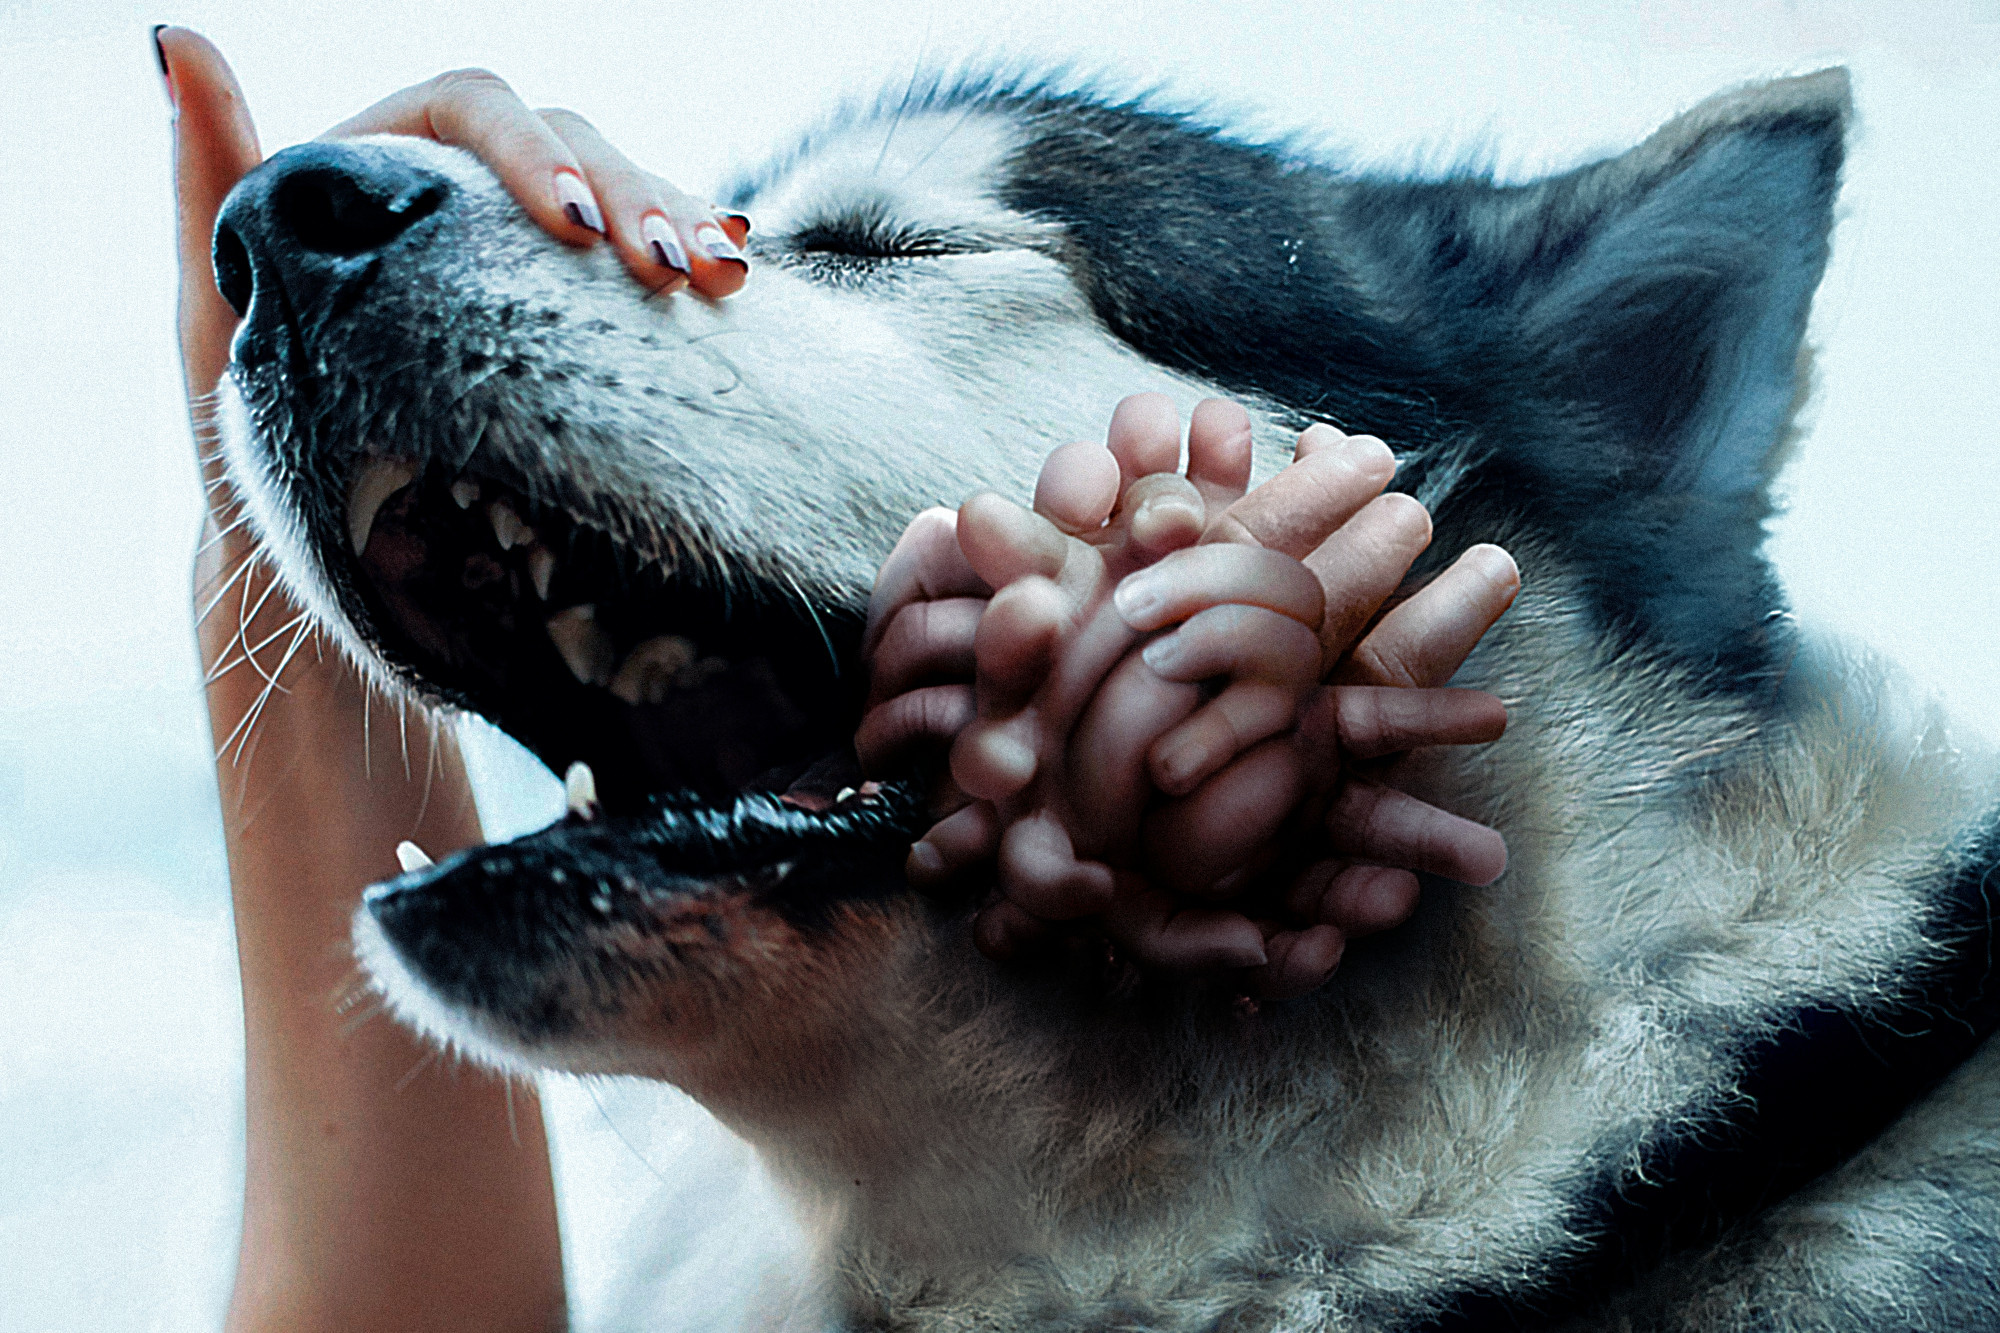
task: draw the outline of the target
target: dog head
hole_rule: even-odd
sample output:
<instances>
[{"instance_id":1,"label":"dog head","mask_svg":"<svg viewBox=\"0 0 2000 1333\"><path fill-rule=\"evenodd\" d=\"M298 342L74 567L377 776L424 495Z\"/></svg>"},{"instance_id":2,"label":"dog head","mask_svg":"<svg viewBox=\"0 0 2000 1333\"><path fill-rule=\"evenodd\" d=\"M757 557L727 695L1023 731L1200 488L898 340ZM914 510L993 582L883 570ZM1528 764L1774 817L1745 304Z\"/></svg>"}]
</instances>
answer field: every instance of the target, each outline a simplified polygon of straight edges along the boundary
<instances>
[{"instance_id":1,"label":"dog head","mask_svg":"<svg viewBox=\"0 0 2000 1333\"><path fill-rule=\"evenodd\" d=\"M1267 471L1290 429L1316 419L1384 436L1403 459L1397 482L1433 507L1438 537L1425 572L1479 539L1520 540L1587 611L1598 633L1674 661L1701 690L1744 697L1766 691L1786 655L1777 591L1758 554L1768 480L1799 394L1800 336L1825 255L1847 103L1845 76L1831 72L1715 99L1625 155L1526 185L1355 176L1142 108L1035 90L963 87L839 124L753 177L733 202L757 216L754 282L728 303L642 298L605 248L572 252L541 234L468 156L411 139L311 145L279 153L236 188L215 233L218 281L242 315L227 399L230 468L288 584L381 684L489 716L560 771L582 759L597 773L602 803L518 844L467 852L376 890L362 919L363 948L404 1014L495 1059L652 1073L695 1084L716 1044L776 1068L827 1045L954 925L909 902L897 869L923 808L910 781L859 796L846 747L858 705L857 639L872 573L911 514L986 487L1023 495L1051 445L1097 434L1116 399L1137 390L1236 395L1253 407Z\"/></svg>"}]
</instances>

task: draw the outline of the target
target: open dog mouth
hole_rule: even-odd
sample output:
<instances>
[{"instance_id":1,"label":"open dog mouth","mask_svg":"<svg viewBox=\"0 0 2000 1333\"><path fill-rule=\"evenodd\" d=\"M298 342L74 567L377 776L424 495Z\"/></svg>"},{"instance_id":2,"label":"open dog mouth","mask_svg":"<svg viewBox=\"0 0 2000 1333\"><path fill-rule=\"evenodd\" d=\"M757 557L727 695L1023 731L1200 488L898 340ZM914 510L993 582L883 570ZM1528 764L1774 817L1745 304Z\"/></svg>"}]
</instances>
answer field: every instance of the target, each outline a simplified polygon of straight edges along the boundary
<instances>
[{"instance_id":1,"label":"open dog mouth","mask_svg":"<svg viewBox=\"0 0 2000 1333\"><path fill-rule=\"evenodd\" d=\"M551 869L595 867L573 881L649 894L723 880L775 890L796 901L834 889L825 872L893 879L904 847L922 830L914 780L884 785L863 781L850 744L859 705L859 614L810 606L795 591L737 586L640 558L603 528L533 496L536 488L477 453L458 471L371 456L357 468L347 491L345 549L328 565L349 569L358 622L383 654L443 698L488 717L569 778L569 814L555 826L501 849L477 849L433 867L422 864L383 890L407 895L448 877L547 882ZM380 893L370 903L381 917L388 900Z\"/></svg>"}]
</instances>

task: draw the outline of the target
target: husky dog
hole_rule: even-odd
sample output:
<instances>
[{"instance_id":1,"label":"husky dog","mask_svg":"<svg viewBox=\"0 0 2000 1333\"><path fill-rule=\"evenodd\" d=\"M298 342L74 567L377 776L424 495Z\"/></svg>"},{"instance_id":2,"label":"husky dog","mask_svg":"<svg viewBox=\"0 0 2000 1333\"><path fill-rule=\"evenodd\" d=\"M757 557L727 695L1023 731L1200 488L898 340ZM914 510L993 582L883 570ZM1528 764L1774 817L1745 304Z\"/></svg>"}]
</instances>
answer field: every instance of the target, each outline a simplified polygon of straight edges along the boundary
<instances>
[{"instance_id":1,"label":"husky dog","mask_svg":"<svg viewBox=\"0 0 2000 1333\"><path fill-rule=\"evenodd\" d=\"M494 1066L650 1075L686 1089L758 1150L816 1236L838 1319L850 1329L2000 1328L2000 1050L1989 978L2000 821L1990 779L1875 667L1814 644L1793 623L1760 549L1770 484L1804 391L1803 327L1826 257L1850 95L1838 70L1718 96L1622 155L1526 185L1360 175L1146 108L1029 86L949 87L837 123L748 179L731 201L758 217L756 281L728 304L640 299L612 257L548 240L468 156L393 138L282 151L237 188L215 233L219 284L242 314L229 395L229 462L286 580L383 687L494 719L557 769L588 761L602 793L539 835L463 853L372 890L356 924L360 956L402 1019ZM1460 674L1510 706L1504 742L1411 762L1406 786L1507 834L1512 869L1491 889L1433 883L1407 926L1356 946L1322 992L1248 1013L1215 984L1111 984L1082 957L1037 972L996 968L970 947L967 906L913 897L898 868L923 815L914 780L851 795L859 624L873 572L913 513L986 487L1023 496L1051 444L1097 433L1116 398L1146 388L1250 403L1268 473L1293 429L1316 419L1382 435L1436 522L1429 574L1474 541L1503 541L1523 566L1523 596Z\"/></svg>"}]
</instances>

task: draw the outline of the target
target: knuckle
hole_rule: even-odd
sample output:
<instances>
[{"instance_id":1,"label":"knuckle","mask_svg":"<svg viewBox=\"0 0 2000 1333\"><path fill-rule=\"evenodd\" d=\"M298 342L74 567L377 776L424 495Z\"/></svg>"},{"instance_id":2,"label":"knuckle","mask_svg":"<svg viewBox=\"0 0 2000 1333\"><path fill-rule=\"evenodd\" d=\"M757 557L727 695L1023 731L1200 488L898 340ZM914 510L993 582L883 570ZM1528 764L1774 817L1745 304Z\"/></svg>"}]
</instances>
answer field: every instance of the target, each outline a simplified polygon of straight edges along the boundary
<instances>
[{"instance_id":1,"label":"knuckle","mask_svg":"<svg viewBox=\"0 0 2000 1333\"><path fill-rule=\"evenodd\" d=\"M444 95L469 94L511 93L511 86L502 78L491 70L481 67L466 67L440 73L432 81L433 89Z\"/></svg>"}]
</instances>

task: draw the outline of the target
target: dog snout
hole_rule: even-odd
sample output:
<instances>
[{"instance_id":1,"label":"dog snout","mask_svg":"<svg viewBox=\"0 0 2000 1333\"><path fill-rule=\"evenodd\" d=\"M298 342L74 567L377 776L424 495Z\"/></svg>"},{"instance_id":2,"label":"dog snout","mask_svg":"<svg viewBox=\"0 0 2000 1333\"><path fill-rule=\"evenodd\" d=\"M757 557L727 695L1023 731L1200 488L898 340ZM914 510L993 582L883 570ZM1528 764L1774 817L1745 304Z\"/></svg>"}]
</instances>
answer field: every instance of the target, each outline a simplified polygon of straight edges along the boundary
<instances>
[{"instance_id":1,"label":"dog snout","mask_svg":"<svg viewBox=\"0 0 2000 1333\"><path fill-rule=\"evenodd\" d=\"M282 150L238 183L220 212L213 240L214 268L219 291L240 316L247 316L259 293L279 287L295 306L308 306L355 274L367 259L402 239L446 204L453 188L446 178L408 161L381 145L315 143Z\"/></svg>"}]
</instances>

